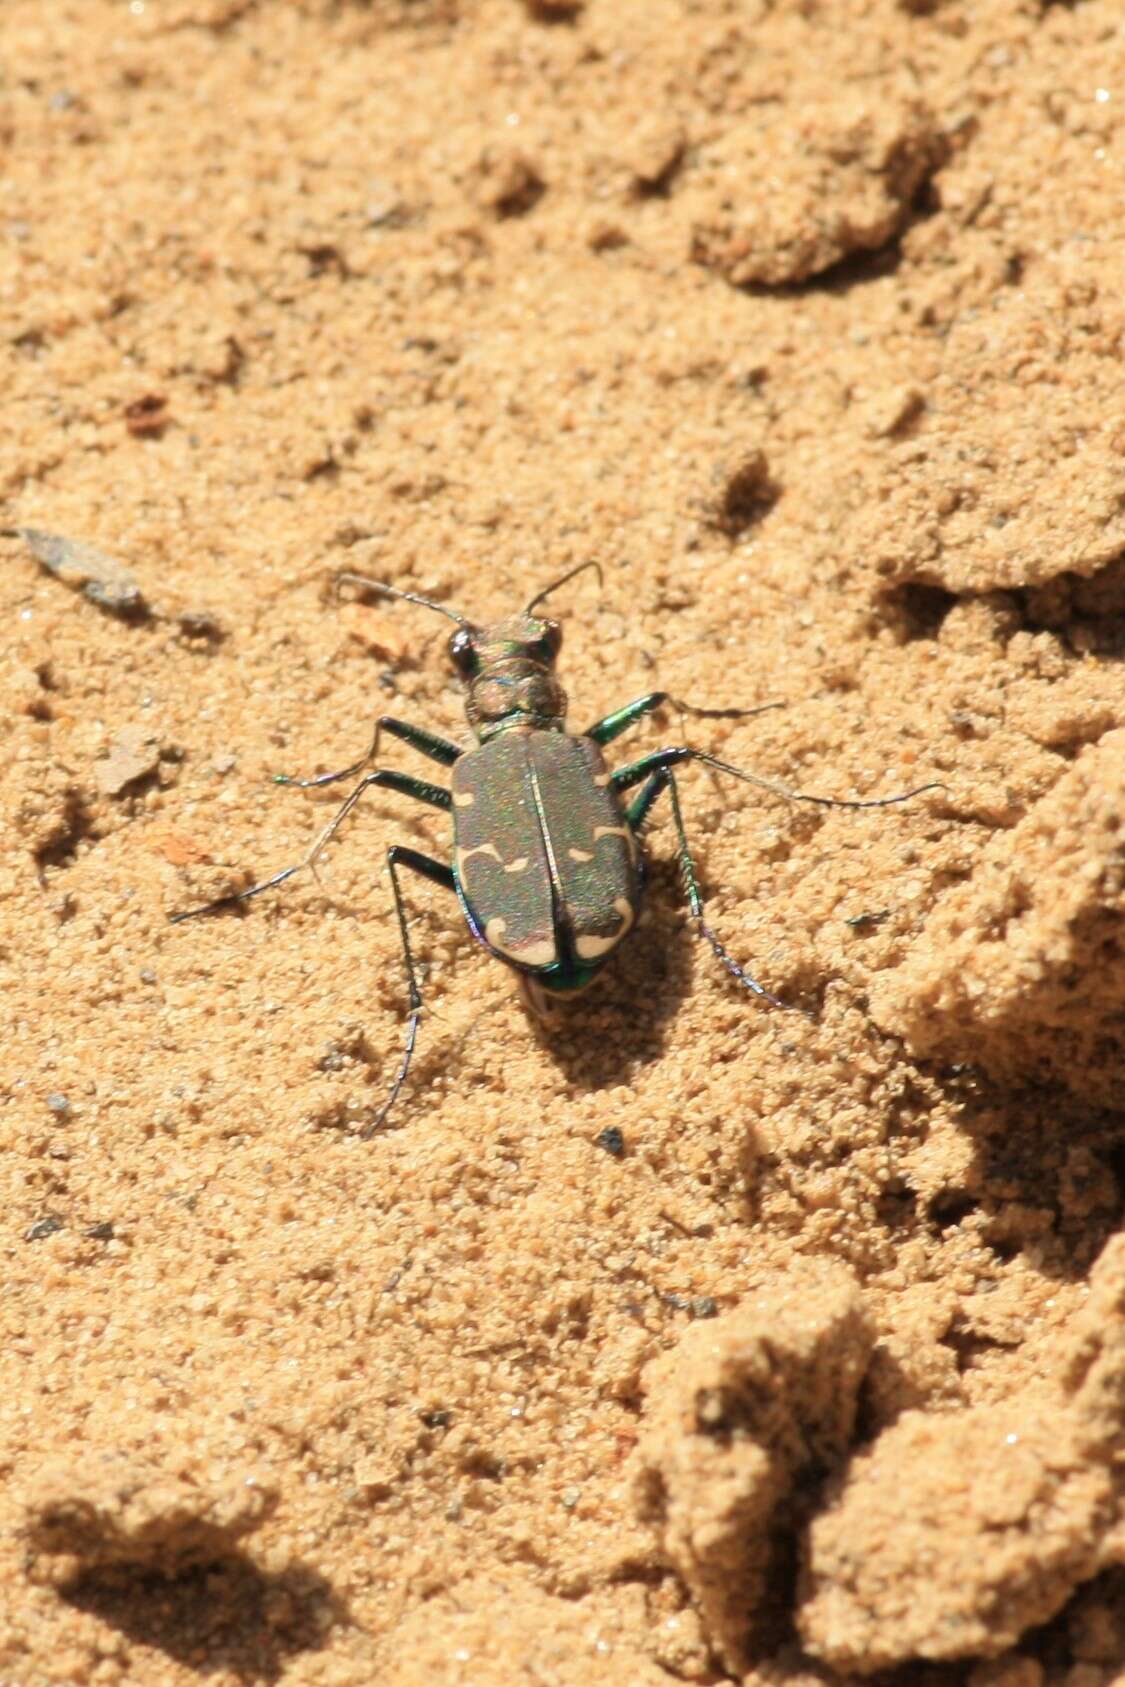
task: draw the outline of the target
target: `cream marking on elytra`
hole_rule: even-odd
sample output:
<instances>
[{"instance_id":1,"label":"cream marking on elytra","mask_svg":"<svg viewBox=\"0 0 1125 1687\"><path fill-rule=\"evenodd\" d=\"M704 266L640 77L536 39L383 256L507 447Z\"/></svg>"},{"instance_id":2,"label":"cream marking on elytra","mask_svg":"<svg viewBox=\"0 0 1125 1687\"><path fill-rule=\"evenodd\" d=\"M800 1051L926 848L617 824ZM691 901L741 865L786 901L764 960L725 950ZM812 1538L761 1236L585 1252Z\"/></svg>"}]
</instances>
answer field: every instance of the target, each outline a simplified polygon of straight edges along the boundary
<instances>
[{"instance_id":1,"label":"cream marking on elytra","mask_svg":"<svg viewBox=\"0 0 1125 1687\"><path fill-rule=\"evenodd\" d=\"M472 857L478 855L489 855L502 864L502 859L494 843L489 842L483 845L468 849L461 848L456 853L457 870L464 881L467 864Z\"/></svg>"},{"instance_id":2,"label":"cream marking on elytra","mask_svg":"<svg viewBox=\"0 0 1125 1687\"><path fill-rule=\"evenodd\" d=\"M594 860L594 855L590 852L573 847L569 847L568 852L569 858L576 863L587 863Z\"/></svg>"},{"instance_id":3,"label":"cream marking on elytra","mask_svg":"<svg viewBox=\"0 0 1125 1687\"><path fill-rule=\"evenodd\" d=\"M577 937L575 944L576 954L583 960L593 960L607 953L617 945L627 933L634 921L634 911L626 899L619 897L614 900L614 909L621 915L621 926L617 932L607 937L585 935Z\"/></svg>"},{"instance_id":4,"label":"cream marking on elytra","mask_svg":"<svg viewBox=\"0 0 1125 1687\"><path fill-rule=\"evenodd\" d=\"M455 791L452 793L454 805L458 807L465 807L472 806L475 801L475 794L465 791Z\"/></svg>"},{"instance_id":5,"label":"cream marking on elytra","mask_svg":"<svg viewBox=\"0 0 1125 1687\"><path fill-rule=\"evenodd\" d=\"M527 867L529 863L530 857L526 855L517 858L510 862L505 864L504 868L505 872L511 874L523 872Z\"/></svg>"},{"instance_id":6,"label":"cream marking on elytra","mask_svg":"<svg viewBox=\"0 0 1125 1687\"><path fill-rule=\"evenodd\" d=\"M505 945L502 940L507 924L503 917L495 916L486 923L483 934L487 944L497 951L517 961L521 966L538 968L553 965L557 960L557 951L553 938L531 941L515 947Z\"/></svg>"},{"instance_id":7,"label":"cream marking on elytra","mask_svg":"<svg viewBox=\"0 0 1125 1687\"><path fill-rule=\"evenodd\" d=\"M598 826L594 830L595 843L601 836L621 836L625 841L631 860L635 860L637 855L637 845L635 836L629 828L624 826L620 827Z\"/></svg>"}]
</instances>

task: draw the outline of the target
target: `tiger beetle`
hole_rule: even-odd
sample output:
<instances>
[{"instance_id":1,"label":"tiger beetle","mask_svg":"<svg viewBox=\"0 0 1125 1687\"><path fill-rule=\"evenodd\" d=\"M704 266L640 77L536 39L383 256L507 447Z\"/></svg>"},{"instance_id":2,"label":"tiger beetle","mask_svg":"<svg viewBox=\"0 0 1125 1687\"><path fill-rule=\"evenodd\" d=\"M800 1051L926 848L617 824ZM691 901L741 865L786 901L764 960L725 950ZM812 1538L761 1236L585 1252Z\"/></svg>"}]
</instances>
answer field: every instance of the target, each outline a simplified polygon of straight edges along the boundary
<instances>
[{"instance_id":1,"label":"tiger beetle","mask_svg":"<svg viewBox=\"0 0 1125 1687\"><path fill-rule=\"evenodd\" d=\"M686 835L675 769L691 760L785 798L832 808L874 808L897 804L936 786L928 784L886 799L847 800L809 795L745 771L686 744L656 750L614 771L607 770L601 749L645 716L665 705L704 718L744 718L763 711L756 709L711 709L685 704L664 691L650 691L576 735L565 730L567 699L554 670L563 637L559 623L536 612L550 595L588 568L602 574L596 561L573 568L534 597L525 609L486 628L430 599L348 572L336 582L431 609L456 623L447 650L466 691L466 716L478 743L468 750L415 725L380 715L367 753L345 769L302 779L279 774L274 782L308 789L363 775L301 861L259 883L172 916L174 923L241 905L313 865L366 790L381 786L452 814L454 835L451 866L405 845L391 845L386 857L407 980L409 1008L405 1046L386 1101L361 1136L370 1137L383 1125L407 1080L423 1006L399 875L405 867L456 895L473 936L517 973L530 1007L541 1013L552 999L574 996L589 985L638 920L644 877L641 833L658 798L667 790L678 842L678 859L691 917L715 955L741 985L774 1008L787 1006L737 963L705 921L703 897ZM452 771L449 788L375 764L384 732Z\"/></svg>"}]
</instances>

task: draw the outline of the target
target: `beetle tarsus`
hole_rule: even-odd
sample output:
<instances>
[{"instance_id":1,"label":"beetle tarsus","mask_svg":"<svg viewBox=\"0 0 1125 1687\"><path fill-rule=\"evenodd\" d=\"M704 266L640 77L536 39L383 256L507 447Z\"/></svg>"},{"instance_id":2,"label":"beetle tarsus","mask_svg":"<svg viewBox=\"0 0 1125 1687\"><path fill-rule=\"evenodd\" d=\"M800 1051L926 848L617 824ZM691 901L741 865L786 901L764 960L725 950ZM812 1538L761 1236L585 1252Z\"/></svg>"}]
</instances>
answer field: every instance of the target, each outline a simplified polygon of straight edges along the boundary
<instances>
[{"instance_id":1,"label":"beetle tarsus","mask_svg":"<svg viewBox=\"0 0 1125 1687\"><path fill-rule=\"evenodd\" d=\"M695 918L697 934L707 941L713 952L736 980L752 993L766 1002L772 1007L789 1012L796 1012L812 1018L806 1010L775 995L763 986L731 956L715 933L701 918Z\"/></svg>"},{"instance_id":2,"label":"beetle tarsus","mask_svg":"<svg viewBox=\"0 0 1125 1687\"><path fill-rule=\"evenodd\" d=\"M407 1038L396 1077L386 1100L374 1119L359 1132L360 1140L369 1140L380 1131L395 1104L407 1078L417 1038L417 1031L422 1011L420 1005L411 1011L408 1020Z\"/></svg>"},{"instance_id":3,"label":"beetle tarsus","mask_svg":"<svg viewBox=\"0 0 1125 1687\"><path fill-rule=\"evenodd\" d=\"M455 889L454 874L446 865L407 846L391 845L387 852L387 867L391 880L393 898L407 983L409 1011L406 1041L396 1076L386 1100L376 1117L360 1134L366 1140L380 1129L389 1115L407 1079L417 1039L418 1026L423 1010L423 1001L409 936L405 903L398 877L398 867L406 866L444 889Z\"/></svg>"}]
</instances>

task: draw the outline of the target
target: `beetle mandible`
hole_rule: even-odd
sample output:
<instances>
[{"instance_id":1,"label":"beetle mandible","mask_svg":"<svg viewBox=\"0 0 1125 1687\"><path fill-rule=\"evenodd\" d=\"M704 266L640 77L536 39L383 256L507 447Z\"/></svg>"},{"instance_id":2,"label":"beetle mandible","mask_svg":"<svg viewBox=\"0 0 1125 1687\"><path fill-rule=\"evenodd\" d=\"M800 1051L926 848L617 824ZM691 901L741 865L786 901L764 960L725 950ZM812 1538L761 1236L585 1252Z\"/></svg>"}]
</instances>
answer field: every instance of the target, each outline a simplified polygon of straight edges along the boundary
<instances>
[{"instance_id":1,"label":"beetle mandible","mask_svg":"<svg viewBox=\"0 0 1125 1687\"><path fill-rule=\"evenodd\" d=\"M688 744L657 749L614 771L607 769L601 749L642 718L668 703L683 714L742 719L762 709L708 709L686 704L659 690L646 693L576 735L566 730L567 697L554 670L563 639L559 622L535 613L548 596L588 568L602 574L597 562L583 562L536 595L524 610L486 627L426 597L346 572L337 583L433 609L457 624L447 649L466 690L466 716L477 741L469 750L412 724L380 715L365 756L341 770L304 779L278 775L275 782L313 789L361 774L357 783L301 862L251 886L172 916L173 924L239 905L312 866L365 791L381 786L452 814L455 835L451 865L405 845L390 846L387 861L408 986L409 1011L405 1044L395 1079L379 1112L360 1134L368 1138L383 1125L407 1079L423 1006L399 875L404 867L456 894L473 936L518 974L529 1004L540 1012L551 998L572 996L588 986L636 923L645 876L641 833L656 801L669 792L681 875L695 928L738 983L774 1007L787 1007L731 957L704 919L704 903L684 824L675 768L691 760L789 799L834 808L874 808L902 802L936 786L930 783L886 799L851 800L809 795L736 767ZM375 765L384 732L451 770L450 788Z\"/></svg>"}]
</instances>

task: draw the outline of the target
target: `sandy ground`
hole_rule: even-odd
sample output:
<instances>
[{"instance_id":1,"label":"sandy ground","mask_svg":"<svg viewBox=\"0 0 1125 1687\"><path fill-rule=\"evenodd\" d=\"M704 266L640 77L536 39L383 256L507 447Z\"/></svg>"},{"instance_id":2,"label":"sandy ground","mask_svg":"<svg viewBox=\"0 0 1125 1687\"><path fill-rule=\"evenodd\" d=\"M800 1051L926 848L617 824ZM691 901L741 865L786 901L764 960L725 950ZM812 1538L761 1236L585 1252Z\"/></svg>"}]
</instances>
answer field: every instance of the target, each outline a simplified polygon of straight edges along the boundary
<instances>
[{"instance_id":1,"label":"sandy ground","mask_svg":"<svg viewBox=\"0 0 1125 1687\"><path fill-rule=\"evenodd\" d=\"M3 626L3 1346L0 1382L0 1683L660 1684L1106 1687L1125 1672L1125 1135L1122 1123L1125 740L1125 18L1115 0L552 0L4 0L0 23ZM602 562L556 597L575 729L656 685L707 707L785 705L749 719L689 721L692 742L807 792L866 799L940 781L905 806L862 812L801 807L697 768L682 783L710 917L726 948L799 1013L764 1008L724 973L685 917L668 814L653 823L647 912L604 980L544 1033L439 889L409 888L428 1009L412 1079L384 1131L363 1141L399 1059L406 1008L383 852L393 840L449 856L445 816L373 794L311 874L238 914L172 927L167 915L298 860L338 799L269 783L354 761L384 711L467 741L442 621L404 604L335 603L332 576L356 568L489 620L587 557ZM619 763L680 736L671 713L613 747ZM402 745L392 765L432 772Z\"/></svg>"}]
</instances>

